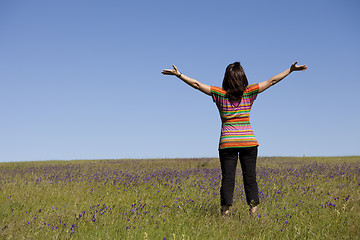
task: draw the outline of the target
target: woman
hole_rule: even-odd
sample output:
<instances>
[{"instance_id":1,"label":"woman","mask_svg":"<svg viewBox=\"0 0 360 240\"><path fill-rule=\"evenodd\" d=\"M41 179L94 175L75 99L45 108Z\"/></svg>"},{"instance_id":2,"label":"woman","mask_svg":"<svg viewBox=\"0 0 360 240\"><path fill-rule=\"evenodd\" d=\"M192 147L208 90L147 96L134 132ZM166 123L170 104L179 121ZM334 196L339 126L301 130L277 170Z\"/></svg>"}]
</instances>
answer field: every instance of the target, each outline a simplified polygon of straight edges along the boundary
<instances>
[{"instance_id":1,"label":"woman","mask_svg":"<svg viewBox=\"0 0 360 240\"><path fill-rule=\"evenodd\" d=\"M221 133L219 147L219 155L222 173L222 182L220 191L221 203L221 213L225 215L229 214L229 207L232 206L236 169L238 159L239 157L243 175L244 186L247 202L250 208L250 213L255 217L257 210L257 205L259 204L258 187L256 179L256 161L258 144L256 140L249 121L251 107L258 94L264 91L280 81L294 71L303 71L307 69L306 65L296 66L297 62L293 63L290 68L266 81L256 84L248 85L248 81L242 67L238 61L229 65L226 69L224 79L221 88L207 85L184 75L173 65L173 69L165 69L161 72L166 75L172 75L176 76L192 87L212 97L218 108L222 122Z\"/></svg>"}]
</instances>

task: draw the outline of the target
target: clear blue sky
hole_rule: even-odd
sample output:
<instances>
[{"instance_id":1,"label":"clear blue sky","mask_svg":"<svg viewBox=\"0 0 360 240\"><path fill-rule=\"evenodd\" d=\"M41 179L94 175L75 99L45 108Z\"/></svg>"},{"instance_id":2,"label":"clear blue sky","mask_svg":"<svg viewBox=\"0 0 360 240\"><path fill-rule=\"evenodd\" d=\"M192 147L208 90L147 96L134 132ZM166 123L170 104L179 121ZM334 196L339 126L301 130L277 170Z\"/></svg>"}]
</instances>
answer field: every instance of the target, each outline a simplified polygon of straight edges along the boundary
<instances>
[{"instance_id":1,"label":"clear blue sky","mask_svg":"<svg viewBox=\"0 0 360 240\"><path fill-rule=\"evenodd\" d=\"M83 159L195 157L216 157L221 124L217 109L211 98L189 87L174 77L161 75L161 70L175 64L182 73L207 84L220 86L226 66L235 61L241 61L250 83L261 82L286 69L296 60L310 68L305 72L294 73L274 87L259 95L253 106L251 120L255 135L260 143L259 156L315 156L360 155L360 110L360 79L358 71L360 51L360 3L356 1L169 1L39 1L5 1L0 1L0 161L60 160Z\"/></svg>"}]
</instances>

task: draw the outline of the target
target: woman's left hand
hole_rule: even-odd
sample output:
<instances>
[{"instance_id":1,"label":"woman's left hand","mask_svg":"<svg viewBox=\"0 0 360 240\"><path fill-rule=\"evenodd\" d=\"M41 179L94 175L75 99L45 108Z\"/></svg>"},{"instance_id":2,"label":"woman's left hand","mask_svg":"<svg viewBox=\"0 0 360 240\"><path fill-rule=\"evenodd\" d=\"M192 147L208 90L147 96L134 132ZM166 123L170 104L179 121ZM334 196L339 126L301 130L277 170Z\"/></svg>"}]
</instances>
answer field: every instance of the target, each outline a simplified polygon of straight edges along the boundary
<instances>
[{"instance_id":1,"label":"woman's left hand","mask_svg":"<svg viewBox=\"0 0 360 240\"><path fill-rule=\"evenodd\" d=\"M164 69L162 72L162 74L167 75L174 75L179 76L180 74L180 73L174 64L173 66L172 64L173 68L174 69Z\"/></svg>"}]
</instances>

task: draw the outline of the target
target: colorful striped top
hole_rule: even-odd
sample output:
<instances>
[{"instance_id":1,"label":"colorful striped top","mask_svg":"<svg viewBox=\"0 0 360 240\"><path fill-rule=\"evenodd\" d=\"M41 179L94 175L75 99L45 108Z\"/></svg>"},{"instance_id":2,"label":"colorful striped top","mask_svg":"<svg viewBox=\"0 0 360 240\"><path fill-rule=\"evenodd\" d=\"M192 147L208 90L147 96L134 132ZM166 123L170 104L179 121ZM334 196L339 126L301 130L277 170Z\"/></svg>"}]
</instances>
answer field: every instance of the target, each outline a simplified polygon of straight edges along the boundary
<instances>
[{"instance_id":1,"label":"colorful striped top","mask_svg":"<svg viewBox=\"0 0 360 240\"><path fill-rule=\"evenodd\" d=\"M255 137L249 121L251 107L259 92L259 84L251 84L253 85L248 85L244 92L240 104L235 103L235 105L230 103L230 102L226 96L226 91L221 88L217 87L211 86L211 95L218 108L220 115L222 123L221 134L220 138L219 149L232 148L239 148L257 146L259 145Z\"/></svg>"}]
</instances>

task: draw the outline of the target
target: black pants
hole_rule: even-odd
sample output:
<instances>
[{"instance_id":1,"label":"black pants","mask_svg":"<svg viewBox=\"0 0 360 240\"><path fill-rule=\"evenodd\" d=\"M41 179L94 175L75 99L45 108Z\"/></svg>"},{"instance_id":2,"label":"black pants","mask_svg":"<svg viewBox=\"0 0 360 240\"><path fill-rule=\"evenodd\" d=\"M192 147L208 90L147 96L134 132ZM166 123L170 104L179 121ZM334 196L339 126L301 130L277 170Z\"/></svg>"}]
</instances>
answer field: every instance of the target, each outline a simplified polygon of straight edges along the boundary
<instances>
[{"instance_id":1,"label":"black pants","mask_svg":"<svg viewBox=\"0 0 360 240\"><path fill-rule=\"evenodd\" d=\"M258 187L256 179L256 162L258 149L256 145L256 147L239 148L221 149L219 151L220 160L221 164L222 176L222 183L220 192L221 202L221 206L226 205L231 206L233 201L233 195L235 183L235 179L236 169L238 158L240 158L240 162L243 174L243 178L247 204L255 206L259 204Z\"/></svg>"}]
</instances>

